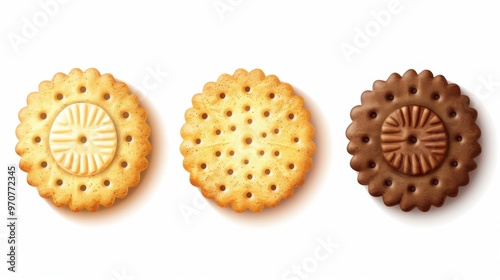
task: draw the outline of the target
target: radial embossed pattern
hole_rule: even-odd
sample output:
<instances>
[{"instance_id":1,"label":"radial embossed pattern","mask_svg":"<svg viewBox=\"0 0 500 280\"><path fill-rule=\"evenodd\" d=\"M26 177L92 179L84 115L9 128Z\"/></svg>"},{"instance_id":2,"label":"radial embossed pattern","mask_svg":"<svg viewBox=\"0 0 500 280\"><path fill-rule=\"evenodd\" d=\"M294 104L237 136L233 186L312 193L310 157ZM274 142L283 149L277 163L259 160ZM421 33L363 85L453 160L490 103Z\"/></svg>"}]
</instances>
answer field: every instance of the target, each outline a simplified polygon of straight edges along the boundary
<instances>
[{"instance_id":1,"label":"radial embossed pattern","mask_svg":"<svg viewBox=\"0 0 500 280\"><path fill-rule=\"evenodd\" d=\"M140 107L138 97L130 93L126 84L116 81L111 74L101 75L96 69L92 68L85 71L78 69L71 70L69 74L57 73L52 80L41 82L37 91L28 95L26 107L20 110L19 115L20 123L15 131L19 141L16 146L16 151L21 157L19 167L27 173L27 180L30 185L37 187L40 196L51 199L56 206L67 206L73 211L96 211L101 205L107 207L112 206L116 198L126 197L129 188L137 185L140 180L140 174L148 165L147 155L151 152L151 145L149 141L150 128L146 121L147 114L144 108Z\"/></svg>"},{"instance_id":2,"label":"radial embossed pattern","mask_svg":"<svg viewBox=\"0 0 500 280\"><path fill-rule=\"evenodd\" d=\"M181 130L183 140L180 149L184 157L184 167L190 174L190 183L200 188L203 195L208 198L214 198L218 205L225 207L229 205L238 213L249 209L255 212L261 211L265 206L274 207L283 199L291 196L295 188L304 182L306 173L312 166L312 156L316 148L313 142L314 128L310 122L310 114L303 106L303 99L294 93L290 85L282 82L274 75L267 76L259 69L248 72L239 68L233 76L223 73L216 82L209 82L204 86L203 93L195 95L192 100L193 107L187 110L185 116L186 121Z\"/></svg>"},{"instance_id":3,"label":"radial embossed pattern","mask_svg":"<svg viewBox=\"0 0 500 280\"><path fill-rule=\"evenodd\" d=\"M388 116L382 125L381 136L381 140L382 150L385 158L390 164L394 168L406 174L413 175L425 174L434 169L441 163L447 151L447 140L446 129L441 119L433 112L426 107L415 105L401 107Z\"/></svg>"},{"instance_id":4,"label":"radial embossed pattern","mask_svg":"<svg viewBox=\"0 0 500 280\"><path fill-rule=\"evenodd\" d=\"M113 158L116 150L117 138L115 126L108 114L102 109L96 105L85 103L78 103L65 107L59 114L52 125L49 137L49 143L52 154L60 167L73 174L82 175L92 175L101 171L107 167Z\"/></svg>"},{"instance_id":5,"label":"radial embossed pattern","mask_svg":"<svg viewBox=\"0 0 500 280\"><path fill-rule=\"evenodd\" d=\"M469 98L461 93L458 85L450 83L441 75L433 76L432 72L425 70L418 74L413 70L409 70L402 76L394 72L386 81L374 81L372 90L366 91L361 95L361 104L351 109L352 122L346 130L346 135L349 140L347 150L352 156L350 164L353 169L359 172L357 179L360 184L367 185L369 193L374 196L382 196L384 203L388 206L399 205L402 210L409 211L416 207L422 211L427 211L433 206L440 207L448 196L457 196L460 187L469 183L469 172L476 168L475 158L480 154L481 148L478 142L481 132L476 123L477 111L469 106Z\"/></svg>"}]
</instances>

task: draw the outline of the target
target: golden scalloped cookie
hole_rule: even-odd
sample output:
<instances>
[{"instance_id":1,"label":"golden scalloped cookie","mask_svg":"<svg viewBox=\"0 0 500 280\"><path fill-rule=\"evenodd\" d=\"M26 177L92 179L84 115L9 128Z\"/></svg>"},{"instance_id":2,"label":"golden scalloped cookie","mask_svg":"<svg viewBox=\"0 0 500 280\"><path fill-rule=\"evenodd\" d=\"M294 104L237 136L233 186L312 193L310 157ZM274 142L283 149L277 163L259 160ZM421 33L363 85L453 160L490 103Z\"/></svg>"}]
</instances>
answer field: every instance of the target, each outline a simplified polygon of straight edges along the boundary
<instances>
[{"instance_id":1,"label":"golden scalloped cookie","mask_svg":"<svg viewBox=\"0 0 500 280\"><path fill-rule=\"evenodd\" d=\"M315 130L310 121L310 114L303 106L303 99L294 93L293 89L288 83L283 83L274 75L265 76L259 68L249 72L239 68L233 75L222 74L216 82L208 82L204 87L202 93L194 95L192 99L193 107L187 110L185 114L186 121L181 130L183 141L179 149L184 157L183 166L190 174L190 180L193 185L201 188L201 192L205 197L214 199L219 206L224 207L231 205L236 212L242 212L248 209L255 212L261 211L265 207L275 207L282 199L292 196L294 188L303 184L306 174L312 168L312 157L315 151L313 140Z\"/></svg>"},{"instance_id":2,"label":"golden scalloped cookie","mask_svg":"<svg viewBox=\"0 0 500 280\"><path fill-rule=\"evenodd\" d=\"M91 68L83 72L79 69L72 69L68 75L57 73L51 81L43 81L39 86L39 91L29 94L26 107L19 112L20 123L15 131L19 140L15 151L21 156L20 168L28 173L27 180L30 185L37 187L40 195L45 198L52 198L53 203L58 206L68 205L72 211L79 211L85 208L89 211L96 211L100 205L107 207L111 206L117 197L122 198L126 196L129 188L137 185L140 180L140 173L148 167L146 156L151 152L151 145L149 141L150 129L146 121L147 115L146 110L140 107L138 97L130 93L126 84L116 81L110 73L102 75L95 69Z\"/></svg>"}]
</instances>

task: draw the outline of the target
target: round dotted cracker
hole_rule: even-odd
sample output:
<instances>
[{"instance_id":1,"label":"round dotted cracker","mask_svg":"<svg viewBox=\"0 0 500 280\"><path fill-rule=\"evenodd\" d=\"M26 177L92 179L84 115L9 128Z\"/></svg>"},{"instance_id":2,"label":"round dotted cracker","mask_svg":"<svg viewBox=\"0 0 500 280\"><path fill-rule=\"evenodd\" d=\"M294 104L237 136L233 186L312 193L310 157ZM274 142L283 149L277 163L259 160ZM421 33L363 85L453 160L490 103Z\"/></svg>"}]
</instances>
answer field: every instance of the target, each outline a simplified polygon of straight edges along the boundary
<instances>
[{"instance_id":1,"label":"round dotted cracker","mask_svg":"<svg viewBox=\"0 0 500 280\"><path fill-rule=\"evenodd\" d=\"M425 70L418 74L413 70L409 70L402 76L394 72L386 81L375 81L372 91L365 91L361 97L361 105L355 106L351 111L352 124L346 129L346 136L350 141L346 150L353 155L350 166L358 172L358 183L368 186L369 193L374 196L382 196L387 207L399 204L402 211L409 211L416 207L422 211L428 211L432 206L441 207L447 196L456 196L460 187L469 183L469 172L476 168L475 158L480 154L481 148L478 142L481 132L476 123L477 111L469 106L469 98L461 94L460 89L456 84L449 84L442 75L434 76L430 71Z\"/></svg>"},{"instance_id":2,"label":"round dotted cracker","mask_svg":"<svg viewBox=\"0 0 500 280\"><path fill-rule=\"evenodd\" d=\"M151 152L151 145L148 139L151 130L146 121L147 115L145 110L139 106L138 97L130 93L127 86L121 82L117 82L110 73L102 75L95 69L91 68L83 72L79 69L72 69L68 75L57 73L51 81L44 81L39 86L39 91L29 94L26 107L19 112L20 123L15 132L19 140L15 151L21 156L20 168L28 173L27 180L29 184L38 188L40 196L51 199L56 206L67 206L73 211L87 210L95 211L102 205L109 208L114 202L115 198L122 198L126 196L129 188L137 185L140 180L140 173L148 167L146 156Z\"/></svg>"},{"instance_id":3,"label":"round dotted cracker","mask_svg":"<svg viewBox=\"0 0 500 280\"><path fill-rule=\"evenodd\" d=\"M312 168L312 156L316 150L313 140L315 130L310 121L310 114L303 106L303 99L294 93L290 85L282 82L274 75L266 76L259 68L249 72L240 68L232 75L222 74L216 82L210 82L205 85L202 93L195 95L192 100L193 107L187 110L185 114L186 122L181 129L182 143L179 149L184 157L183 166L190 174L190 180L193 185L199 187L205 197L214 199L220 207L231 205L236 212L242 212L248 209L255 212L261 211L265 207L276 207L282 199L290 197L293 193L294 188L303 184L306 173Z\"/></svg>"}]
</instances>

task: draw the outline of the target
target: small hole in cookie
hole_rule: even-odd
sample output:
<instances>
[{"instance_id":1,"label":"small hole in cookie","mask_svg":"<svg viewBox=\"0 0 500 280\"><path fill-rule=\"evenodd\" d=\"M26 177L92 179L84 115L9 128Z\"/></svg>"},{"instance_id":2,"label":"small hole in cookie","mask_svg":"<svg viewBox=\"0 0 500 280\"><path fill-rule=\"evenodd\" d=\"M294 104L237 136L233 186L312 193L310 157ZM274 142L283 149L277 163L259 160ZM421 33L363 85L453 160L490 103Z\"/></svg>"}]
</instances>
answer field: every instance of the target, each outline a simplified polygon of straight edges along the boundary
<instances>
[{"instance_id":1,"label":"small hole in cookie","mask_svg":"<svg viewBox=\"0 0 500 280\"><path fill-rule=\"evenodd\" d=\"M247 105L247 107L246 105L244 109L246 109L244 110L248 112L249 110L250 112L251 107Z\"/></svg>"},{"instance_id":2,"label":"small hole in cookie","mask_svg":"<svg viewBox=\"0 0 500 280\"><path fill-rule=\"evenodd\" d=\"M277 189L276 185L271 185L270 188L273 192L274 191Z\"/></svg>"},{"instance_id":3,"label":"small hole in cookie","mask_svg":"<svg viewBox=\"0 0 500 280\"><path fill-rule=\"evenodd\" d=\"M235 126L231 126L230 129L232 131L236 131L236 127Z\"/></svg>"},{"instance_id":4,"label":"small hole in cookie","mask_svg":"<svg viewBox=\"0 0 500 280\"><path fill-rule=\"evenodd\" d=\"M438 93L434 93L432 96L433 99L435 100L439 100L440 99L440 95Z\"/></svg>"},{"instance_id":5,"label":"small hole in cookie","mask_svg":"<svg viewBox=\"0 0 500 280\"><path fill-rule=\"evenodd\" d=\"M122 115L123 118L128 118L130 116L128 112L123 112Z\"/></svg>"},{"instance_id":6,"label":"small hole in cookie","mask_svg":"<svg viewBox=\"0 0 500 280\"><path fill-rule=\"evenodd\" d=\"M86 191L87 187L85 185L81 185L80 188L81 191Z\"/></svg>"},{"instance_id":7,"label":"small hole in cookie","mask_svg":"<svg viewBox=\"0 0 500 280\"><path fill-rule=\"evenodd\" d=\"M34 142L39 143L41 142L41 138L37 136L34 138Z\"/></svg>"},{"instance_id":8,"label":"small hole in cookie","mask_svg":"<svg viewBox=\"0 0 500 280\"><path fill-rule=\"evenodd\" d=\"M109 186L110 185L110 181L108 180L104 180L103 184L105 185L103 186Z\"/></svg>"},{"instance_id":9,"label":"small hole in cookie","mask_svg":"<svg viewBox=\"0 0 500 280\"><path fill-rule=\"evenodd\" d=\"M269 111L266 111L263 113L264 117L269 117L270 114Z\"/></svg>"},{"instance_id":10,"label":"small hole in cookie","mask_svg":"<svg viewBox=\"0 0 500 280\"><path fill-rule=\"evenodd\" d=\"M110 98L110 94L107 93L103 95L103 97L105 100L109 100Z\"/></svg>"},{"instance_id":11,"label":"small hole in cookie","mask_svg":"<svg viewBox=\"0 0 500 280\"><path fill-rule=\"evenodd\" d=\"M126 161L122 161L124 162L121 162L121 166L124 168L125 168L129 165L128 164Z\"/></svg>"},{"instance_id":12,"label":"small hole in cookie","mask_svg":"<svg viewBox=\"0 0 500 280\"><path fill-rule=\"evenodd\" d=\"M389 93L389 94L386 95L386 99L389 101L393 101L394 99L394 95Z\"/></svg>"},{"instance_id":13,"label":"small hole in cookie","mask_svg":"<svg viewBox=\"0 0 500 280\"><path fill-rule=\"evenodd\" d=\"M245 143L249 145L250 144L252 143L252 139L250 138L246 138L245 141Z\"/></svg>"},{"instance_id":14,"label":"small hole in cookie","mask_svg":"<svg viewBox=\"0 0 500 280\"><path fill-rule=\"evenodd\" d=\"M215 131L216 135L220 135L221 134L221 130L218 129Z\"/></svg>"},{"instance_id":15,"label":"small hole in cookie","mask_svg":"<svg viewBox=\"0 0 500 280\"><path fill-rule=\"evenodd\" d=\"M85 143L87 142L87 138L85 136L81 136L80 139L80 143L84 144Z\"/></svg>"},{"instance_id":16,"label":"small hole in cookie","mask_svg":"<svg viewBox=\"0 0 500 280\"><path fill-rule=\"evenodd\" d=\"M408 138L408 142L409 144L413 144L417 143L417 137L416 137L412 135L411 134Z\"/></svg>"},{"instance_id":17,"label":"small hole in cookie","mask_svg":"<svg viewBox=\"0 0 500 280\"><path fill-rule=\"evenodd\" d=\"M370 139L368 138L370 137L364 136L366 137L362 137L362 141L365 143L368 143Z\"/></svg>"},{"instance_id":18,"label":"small hole in cookie","mask_svg":"<svg viewBox=\"0 0 500 280\"><path fill-rule=\"evenodd\" d=\"M86 87L85 86L81 86L79 90L80 90L81 93L85 93L86 91Z\"/></svg>"},{"instance_id":19,"label":"small hole in cookie","mask_svg":"<svg viewBox=\"0 0 500 280\"><path fill-rule=\"evenodd\" d=\"M267 136L267 133L264 132L260 135L264 138L268 137Z\"/></svg>"},{"instance_id":20,"label":"small hole in cookie","mask_svg":"<svg viewBox=\"0 0 500 280\"><path fill-rule=\"evenodd\" d=\"M201 143L201 139L196 139L195 142L196 144L200 144Z\"/></svg>"},{"instance_id":21,"label":"small hole in cookie","mask_svg":"<svg viewBox=\"0 0 500 280\"><path fill-rule=\"evenodd\" d=\"M64 182L60 179L59 178L56 182L56 185L61 186L63 183Z\"/></svg>"},{"instance_id":22,"label":"small hole in cookie","mask_svg":"<svg viewBox=\"0 0 500 280\"><path fill-rule=\"evenodd\" d=\"M414 192L416 191L416 187L413 185L409 185L408 187L408 191L413 193Z\"/></svg>"},{"instance_id":23,"label":"small hole in cookie","mask_svg":"<svg viewBox=\"0 0 500 280\"><path fill-rule=\"evenodd\" d=\"M248 180L250 180L254 177L253 176L252 174L248 174L247 177Z\"/></svg>"},{"instance_id":24,"label":"small hole in cookie","mask_svg":"<svg viewBox=\"0 0 500 280\"><path fill-rule=\"evenodd\" d=\"M294 169L295 167L296 166L292 163L291 164L290 163L288 167L290 168L288 169Z\"/></svg>"},{"instance_id":25,"label":"small hole in cookie","mask_svg":"<svg viewBox=\"0 0 500 280\"><path fill-rule=\"evenodd\" d=\"M128 137L127 135L125 139L127 142L131 142L132 140L132 136L128 135Z\"/></svg>"},{"instance_id":26,"label":"small hole in cookie","mask_svg":"<svg viewBox=\"0 0 500 280\"><path fill-rule=\"evenodd\" d=\"M260 157L261 156L265 155L265 151L264 150L260 150L259 153Z\"/></svg>"},{"instance_id":27,"label":"small hole in cookie","mask_svg":"<svg viewBox=\"0 0 500 280\"><path fill-rule=\"evenodd\" d=\"M439 184L439 180L436 179L432 179L431 182L431 184L435 186Z\"/></svg>"},{"instance_id":28,"label":"small hole in cookie","mask_svg":"<svg viewBox=\"0 0 500 280\"><path fill-rule=\"evenodd\" d=\"M251 88L247 86L244 88L245 92L247 92L247 93L251 91Z\"/></svg>"},{"instance_id":29,"label":"small hole in cookie","mask_svg":"<svg viewBox=\"0 0 500 280\"><path fill-rule=\"evenodd\" d=\"M373 118L373 119L377 117L377 113L375 112L370 112L369 116L371 117L369 118Z\"/></svg>"},{"instance_id":30,"label":"small hole in cookie","mask_svg":"<svg viewBox=\"0 0 500 280\"><path fill-rule=\"evenodd\" d=\"M48 164L46 163L48 162L43 161L42 163L41 161L41 166L42 168L46 168Z\"/></svg>"},{"instance_id":31,"label":"small hole in cookie","mask_svg":"<svg viewBox=\"0 0 500 280\"><path fill-rule=\"evenodd\" d=\"M270 99L274 99L275 98L275 94L274 93L270 93L269 96Z\"/></svg>"},{"instance_id":32,"label":"small hole in cookie","mask_svg":"<svg viewBox=\"0 0 500 280\"><path fill-rule=\"evenodd\" d=\"M64 96L62 95L64 94L59 93L56 95L56 99L58 100L62 100Z\"/></svg>"},{"instance_id":33,"label":"small hole in cookie","mask_svg":"<svg viewBox=\"0 0 500 280\"><path fill-rule=\"evenodd\" d=\"M207 167L208 166L204 163L203 163L199 166L203 169L206 169Z\"/></svg>"},{"instance_id":34,"label":"small hole in cookie","mask_svg":"<svg viewBox=\"0 0 500 280\"><path fill-rule=\"evenodd\" d=\"M274 154L276 157L280 155L280 152L279 151L275 151Z\"/></svg>"},{"instance_id":35,"label":"small hole in cookie","mask_svg":"<svg viewBox=\"0 0 500 280\"><path fill-rule=\"evenodd\" d=\"M299 138L298 137L294 137L293 141L296 143L300 142L299 141Z\"/></svg>"},{"instance_id":36,"label":"small hole in cookie","mask_svg":"<svg viewBox=\"0 0 500 280\"><path fill-rule=\"evenodd\" d=\"M222 185L219 187L220 191L225 191L226 189L225 185Z\"/></svg>"},{"instance_id":37,"label":"small hole in cookie","mask_svg":"<svg viewBox=\"0 0 500 280\"><path fill-rule=\"evenodd\" d=\"M458 135L459 136L455 136L457 137L455 138L457 142L461 142L463 140L462 136Z\"/></svg>"},{"instance_id":38,"label":"small hole in cookie","mask_svg":"<svg viewBox=\"0 0 500 280\"><path fill-rule=\"evenodd\" d=\"M253 120L252 119L248 119L247 122L248 124L252 124Z\"/></svg>"},{"instance_id":39,"label":"small hole in cookie","mask_svg":"<svg viewBox=\"0 0 500 280\"><path fill-rule=\"evenodd\" d=\"M453 167L457 167L458 166L458 162L454 160L454 161L451 162L451 166Z\"/></svg>"},{"instance_id":40,"label":"small hole in cookie","mask_svg":"<svg viewBox=\"0 0 500 280\"><path fill-rule=\"evenodd\" d=\"M392 185L392 181L388 179L387 178L384 182L385 186L391 186Z\"/></svg>"},{"instance_id":41,"label":"small hole in cookie","mask_svg":"<svg viewBox=\"0 0 500 280\"><path fill-rule=\"evenodd\" d=\"M225 99L226 98L226 94L224 93L220 93L219 97L222 99Z\"/></svg>"},{"instance_id":42,"label":"small hole in cookie","mask_svg":"<svg viewBox=\"0 0 500 280\"><path fill-rule=\"evenodd\" d=\"M232 170L234 169L228 169L227 172L229 175L232 175L234 171Z\"/></svg>"},{"instance_id":43,"label":"small hole in cookie","mask_svg":"<svg viewBox=\"0 0 500 280\"><path fill-rule=\"evenodd\" d=\"M375 168L376 166L375 162L371 161L368 163L368 167L371 168Z\"/></svg>"},{"instance_id":44,"label":"small hole in cookie","mask_svg":"<svg viewBox=\"0 0 500 280\"><path fill-rule=\"evenodd\" d=\"M41 113L40 115L40 119L46 119L47 118L47 114L45 113Z\"/></svg>"},{"instance_id":45,"label":"small hole in cookie","mask_svg":"<svg viewBox=\"0 0 500 280\"><path fill-rule=\"evenodd\" d=\"M251 192L247 192L246 195L247 198L252 198L252 193Z\"/></svg>"},{"instance_id":46,"label":"small hole in cookie","mask_svg":"<svg viewBox=\"0 0 500 280\"><path fill-rule=\"evenodd\" d=\"M457 113L455 111L451 111L449 114L449 116L453 118L457 116Z\"/></svg>"},{"instance_id":47,"label":"small hole in cookie","mask_svg":"<svg viewBox=\"0 0 500 280\"><path fill-rule=\"evenodd\" d=\"M265 173L266 175L270 175L271 172L270 169L265 169Z\"/></svg>"},{"instance_id":48,"label":"small hole in cookie","mask_svg":"<svg viewBox=\"0 0 500 280\"><path fill-rule=\"evenodd\" d=\"M231 117L232 115L232 111L227 111L226 114L226 116Z\"/></svg>"},{"instance_id":49,"label":"small hole in cookie","mask_svg":"<svg viewBox=\"0 0 500 280\"><path fill-rule=\"evenodd\" d=\"M288 115L288 117L291 121L292 120L295 118L295 115L291 113L291 114Z\"/></svg>"},{"instance_id":50,"label":"small hole in cookie","mask_svg":"<svg viewBox=\"0 0 500 280\"><path fill-rule=\"evenodd\" d=\"M234 156L235 152L234 154L234 151L230 151L229 154L230 156Z\"/></svg>"},{"instance_id":51,"label":"small hole in cookie","mask_svg":"<svg viewBox=\"0 0 500 280\"><path fill-rule=\"evenodd\" d=\"M250 164L249 163L249 160L247 159L246 159L242 162L246 165Z\"/></svg>"},{"instance_id":52,"label":"small hole in cookie","mask_svg":"<svg viewBox=\"0 0 500 280\"><path fill-rule=\"evenodd\" d=\"M201 117L203 118L201 119L207 119L208 117L209 116L205 113L203 113Z\"/></svg>"},{"instance_id":53,"label":"small hole in cookie","mask_svg":"<svg viewBox=\"0 0 500 280\"><path fill-rule=\"evenodd\" d=\"M215 154L216 157L220 157L221 156L221 152L220 151L216 151Z\"/></svg>"},{"instance_id":54,"label":"small hole in cookie","mask_svg":"<svg viewBox=\"0 0 500 280\"><path fill-rule=\"evenodd\" d=\"M272 131L276 134L277 134L281 131L277 128L276 128Z\"/></svg>"},{"instance_id":55,"label":"small hole in cookie","mask_svg":"<svg viewBox=\"0 0 500 280\"><path fill-rule=\"evenodd\" d=\"M416 94L417 92L417 88L413 87L411 87L410 86L409 91L411 94Z\"/></svg>"}]
</instances>

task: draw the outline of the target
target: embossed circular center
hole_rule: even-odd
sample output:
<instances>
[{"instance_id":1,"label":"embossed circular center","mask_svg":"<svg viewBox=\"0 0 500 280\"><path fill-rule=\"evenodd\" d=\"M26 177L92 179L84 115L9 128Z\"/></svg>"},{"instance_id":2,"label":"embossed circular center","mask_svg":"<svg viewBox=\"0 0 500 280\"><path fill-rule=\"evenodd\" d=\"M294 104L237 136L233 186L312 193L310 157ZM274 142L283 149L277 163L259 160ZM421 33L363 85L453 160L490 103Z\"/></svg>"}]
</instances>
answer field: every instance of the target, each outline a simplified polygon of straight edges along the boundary
<instances>
[{"instance_id":1,"label":"embossed circular center","mask_svg":"<svg viewBox=\"0 0 500 280\"><path fill-rule=\"evenodd\" d=\"M422 175L427 173L439 166L446 154L448 146L446 128L441 119L431 110L425 107L416 105L408 105L400 108L391 113L385 120L382 126L381 135L381 143L383 154L388 163L394 168L405 174L412 175Z\"/></svg>"},{"instance_id":2,"label":"embossed circular center","mask_svg":"<svg viewBox=\"0 0 500 280\"><path fill-rule=\"evenodd\" d=\"M68 106L59 113L51 127L49 138L49 145L52 154L59 166L68 172L77 175L82 175L86 176L95 174L105 169L112 160L116 152L117 140L117 136L115 126L108 114L98 106L87 103L77 103Z\"/></svg>"}]
</instances>

